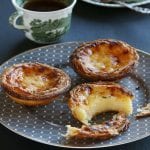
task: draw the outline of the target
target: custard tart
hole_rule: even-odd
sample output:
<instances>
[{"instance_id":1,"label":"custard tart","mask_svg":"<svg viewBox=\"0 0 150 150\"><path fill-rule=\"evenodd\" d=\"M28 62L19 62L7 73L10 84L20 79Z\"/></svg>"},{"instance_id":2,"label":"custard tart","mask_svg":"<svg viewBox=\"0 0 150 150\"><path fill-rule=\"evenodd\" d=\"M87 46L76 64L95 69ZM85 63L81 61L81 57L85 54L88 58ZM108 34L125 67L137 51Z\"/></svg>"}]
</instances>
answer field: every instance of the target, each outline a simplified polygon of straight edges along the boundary
<instances>
[{"instance_id":1,"label":"custard tart","mask_svg":"<svg viewBox=\"0 0 150 150\"><path fill-rule=\"evenodd\" d=\"M124 113L119 113L115 115L114 115L112 119L104 122L102 124L90 125L82 125L82 127L81 128L73 127L69 125L67 125L67 132L65 136L68 139L75 139L73 138L80 139L92 139L105 140L113 137L118 135L122 132L127 130L129 126L129 121Z\"/></svg>"},{"instance_id":2,"label":"custard tart","mask_svg":"<svg viewBox=\"0 0 150 150\"><path fill-rule=\"evenodd\" d=\"M96 81L100 80L105 81L111 81L119 79L127 75L133 71L138 62L139 57L137 52L135 48L124 42L110 39L101 39L94 41L85 43L80 46L76 49L74 51L70 57L70 62L75 71L83 77L92 81Z\"/></svg>"},{"instance_id":3,"label":"custard tart","mask_svg":"<svg viewBox=\"0 0 150 150\"><path fill-rule=\"evenodd\" d=\"M66 73L59 69L45 64L37 63L20 63L22 64L17 64L10 67L10 68L6 69L2 75L2 80L1 85L6 93L8 94L8 96L16 102L24 105L31 106L44 105L49 103L52 101L61 94L65 92L70 88L71 82L70 78Z\"/></svg>"},{"instance_id":4,"label":"custard tart","mask_svg":"<svg viewBox=\"0 0 150 150\"><path fill-rule=\"evenodd\" d=\"M118 112L122 112L126 114L127 116L131 114L132 114L133 109L132 105L133 95L129 90L119 84L113 83L107 82L109 83L102 82L98 82L96 83L87 83L76 86L75 88L71 90L70 94L70 98L68 102L68 104L73 116L78 120L84 124L89 125L89 124L91 120L94 116L103 112L113 111Z\"/></svg>"}]
</instances>

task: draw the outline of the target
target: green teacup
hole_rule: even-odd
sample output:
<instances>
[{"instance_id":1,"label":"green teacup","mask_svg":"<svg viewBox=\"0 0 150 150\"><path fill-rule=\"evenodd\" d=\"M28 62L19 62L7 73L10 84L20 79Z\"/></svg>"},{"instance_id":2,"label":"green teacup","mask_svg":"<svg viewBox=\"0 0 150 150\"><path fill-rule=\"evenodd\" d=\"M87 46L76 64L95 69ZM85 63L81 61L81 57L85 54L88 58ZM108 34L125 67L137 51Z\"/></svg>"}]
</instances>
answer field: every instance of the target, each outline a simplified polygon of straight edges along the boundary
<instances>
[{"instance_id":1,"label":"green teacup","mask_svg":"<svg viewBox=\"0 0 150 150\"><path fill-rule=\"evenodd\" d=\"M17 10L18 11L14 13L10 16L9 21L15 28L19 29L24 30L25 34L26 37L31 40L38 43L45 44L52 43L58 40L69 30L71 21L71 16L73 8L77 0L52 0L55 1L64 3L66 7L62 9L51 11L35 11L27 9L26 9L23 7L25 3L26 3L32 0L12 0L12 2L14 6ZM33 0L35 1L37 0Z\"/></svg>"}]
</instances>

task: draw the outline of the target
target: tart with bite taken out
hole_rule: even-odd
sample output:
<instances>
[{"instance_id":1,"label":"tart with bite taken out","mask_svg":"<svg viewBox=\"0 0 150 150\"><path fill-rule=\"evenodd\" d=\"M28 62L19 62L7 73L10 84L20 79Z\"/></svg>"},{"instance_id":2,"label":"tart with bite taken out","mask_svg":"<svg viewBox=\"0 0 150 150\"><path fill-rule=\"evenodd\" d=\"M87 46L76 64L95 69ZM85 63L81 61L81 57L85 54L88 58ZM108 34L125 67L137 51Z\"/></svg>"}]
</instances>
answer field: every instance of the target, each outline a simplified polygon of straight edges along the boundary
<instances>
[{"instance_id":1,"label":"tart with bite taken out","mask_svg":"<svg viewBox=\"0 0 150 150\"><path fill-rule=\"evenodd\" d=\"M73 116L78 120L84 124L88 125L92 118L96 115L101 113L110 111L121 112L125 113L127 116L131 114L132 114L133 109L132 106L133 94L127 89L118 84L114 83L104 82L99 82L95 83L87 83L76 86L75 88L71 90L70 94L70 98L68 104Z\"/></svg>"},{"instance_id":2,"label":"tart with bite taken out","mask_svg":"<svg viewBox=\"0 0 150 150\"><path fill-rule=\"evenodd\" d=\"M92 81L96 81L100 80L105 81L111 81L119 79L127 75L133 71L138 62L139 57L137 52L135 48L124 42L110 39L102 39L98 40L85 43L80 46L76 49L74 51L70 57L70 62L75 71L83 77Z\"/></svg>"},{"instance_id":3,"label":"tart with bite taken out","mask_svg":"<svg viewBox=\"0 0 150 150\"><path fill-rule=\"evenodd\" d=\"M129 121L127 117L128 115L132 114L133 109L132 106L133 94L127 89L118 84L109 82L98 82L96 83L88 83L82 84L77 86L70 92L69 107L74 117L78 120L83 124L80 128L76 127L72 127L71 125L67 125L67 132L65 136L68 139L76 138L79 139L94 139L105 140L118 135L122 132L127 130L129 126ZM103 112L107 112L110 111L114 111L119 113L115 115L114 115L112 119L104 122L100 124L90 124L91 120L94 116Z\"/></svg>"},{"instance_id":4,"label":"tart with bite taken out","mask_svg":"<svg viewBox=\"0 0 150 150\"><path fill-rule=\"evenodd\" d=\"M69 90L70 86L71 86L71 82L70 78L66 73L59 69L45 64L37 63L20 63L22 64L17 64L10 67L3 72L2 77L1 85L10 98L16 102L23 105L32 106L45 105L50 103L51 102L60 95Z\"/></svg>"}]
</instances>

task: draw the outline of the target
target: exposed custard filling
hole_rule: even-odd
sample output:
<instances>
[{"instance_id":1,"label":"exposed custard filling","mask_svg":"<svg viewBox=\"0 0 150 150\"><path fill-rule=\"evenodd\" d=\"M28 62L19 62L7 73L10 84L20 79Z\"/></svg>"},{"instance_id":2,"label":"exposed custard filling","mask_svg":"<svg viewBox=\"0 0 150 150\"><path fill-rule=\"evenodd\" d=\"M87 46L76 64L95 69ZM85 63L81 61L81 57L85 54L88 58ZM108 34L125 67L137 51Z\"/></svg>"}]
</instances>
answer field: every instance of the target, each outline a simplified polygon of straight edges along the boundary
<instances>
[{"instance_id":1,"label":"exposed custard filling","mask_svg":"<svg viewBox=\"0 0 150 150\"><path fill-rule=\"evenodd\" d=\"M82 123L87 124L92 118L94 116L98 114L103 112L112 111L123 112L127 114L127 115L132 114L132 97L124 92L118 88L108 87L98 87L98 86L93 88L91 93L88 95L84 93L82 93L83 95L79 97L80 105L78 105L72 109L73 114L75 115L77 119L81 121ZM81 98L82 96L82 99L80 99Z\"/></svg>"}]
</instances>

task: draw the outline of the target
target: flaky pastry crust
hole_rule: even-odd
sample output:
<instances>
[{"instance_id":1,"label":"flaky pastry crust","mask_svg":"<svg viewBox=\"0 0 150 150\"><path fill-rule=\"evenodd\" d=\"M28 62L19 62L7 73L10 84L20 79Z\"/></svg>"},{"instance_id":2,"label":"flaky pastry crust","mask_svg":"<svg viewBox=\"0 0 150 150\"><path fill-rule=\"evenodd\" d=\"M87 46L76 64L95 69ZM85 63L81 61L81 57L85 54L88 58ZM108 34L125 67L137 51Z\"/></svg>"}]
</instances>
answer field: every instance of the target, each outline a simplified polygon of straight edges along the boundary
<instances>
[{"instance_id":1,"label":"flaky pastry crust","mask_svg":"<svg viewBox=\"0 0 150 150\"><path fill-rule=\"evenodd\" d=\"M146 117L150 117L150 104L149 102L146 106L138 109L138 112L136 116L137 119Z\"/></svg>"},{"instance_id":2,"label":"flaky pastry crust","mask_svg":"<svg viewBox=\"0 0 150 150\"><path fill-rule=\"evenodd\" d=\"M118 135L122 132L127 130L129 126L129 121L124 113L117 113L119 114L114 115L112 119L108 121L103 122L102 124L92 125L86 126L88 125L82 125L82 127L81 128L71 127L69 124L67 127L67 134L65 135L67 139L73 139L71 138L82 139L94 139L105 140Z\"/></svg>"}]
</instances>

